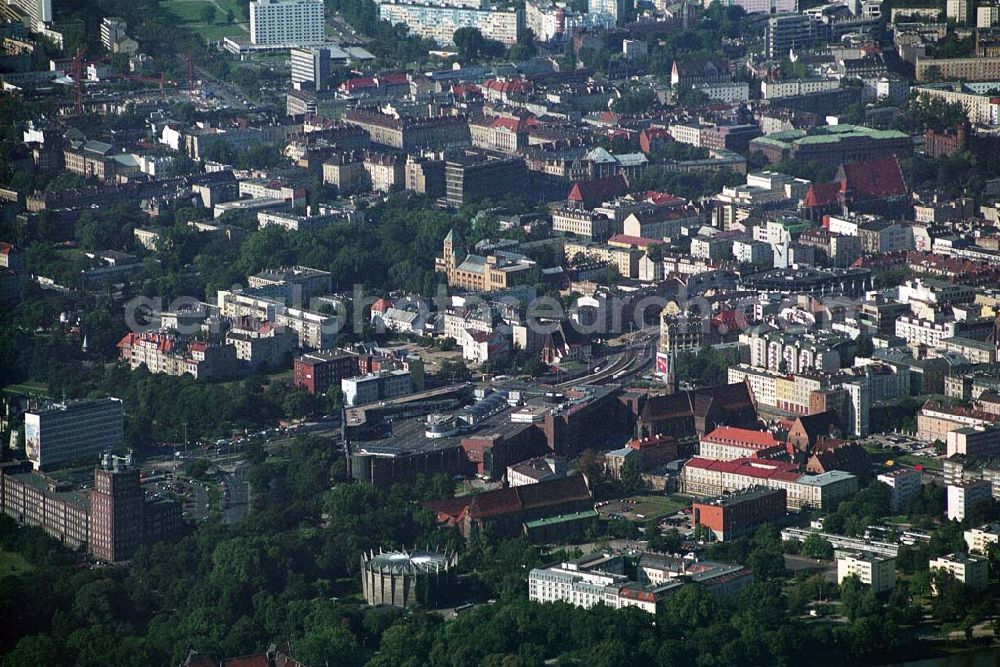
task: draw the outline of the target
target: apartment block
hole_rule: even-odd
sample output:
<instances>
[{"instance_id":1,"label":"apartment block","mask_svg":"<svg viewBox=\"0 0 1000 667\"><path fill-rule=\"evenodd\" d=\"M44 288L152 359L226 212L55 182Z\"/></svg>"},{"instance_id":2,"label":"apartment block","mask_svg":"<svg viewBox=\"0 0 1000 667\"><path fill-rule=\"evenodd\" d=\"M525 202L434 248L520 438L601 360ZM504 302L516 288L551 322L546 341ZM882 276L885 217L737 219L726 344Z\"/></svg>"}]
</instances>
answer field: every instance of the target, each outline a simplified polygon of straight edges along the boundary
<instances>
[{"instance_id":1,"label":"apartment block","mask_svg":"<svg viewBox=\"0 0 1000 667\"><path fill-rule=\"evenodd\" d=\"M322 0L253 0L249 5L250 40L252 44L262 46L304 46L324 43L325 39L325 27L324 4Z\"/></svg>"},{"instance_id":2,"label":"apartment block","mask_svg":"<svg viewBox=\"0 0 1000 667\"><path fill-rule=\"evenodd\" d=\"M895 566L895 558L869 552L851 551L838 551L836 555L837 565L837 583L842 584L847 577L857 577L861 583L869 586L874 593L879 594L893 589L896 577Z\"/></svg>"},{"instance_id":3,"label":"apartment block","mask_svg":"<svg viewBox=\"0 0 1000 667\"><path fill-rule=\"evenodd\" d=\"M986 480L967 480L947 485L947 516L948 520L962 521L966 518L973 507L978 504L992 499L992 483Z\"/></svg>"},{"instance_id":4,"label":"apartment block","mask_svg":"<svg viewBox=\"0 0 1000 667\"><path fill-rule=\"evenodd\" d=\"M510 10L489 7L482 5L477 7L465 6L449 6L431 2L423 3L394 0L378 2L379 18L394 24L404 23L412 34L435 41L444 46L451 46L454 33L461 27L477 28L485 38L495 40L508 45L516 44L519 36L524 31L524 13L522 9Z\"/></svg>"},{"instance_id":5,"label":"apartment block","mask_svg":"<svg viewBox=\"0 0 1000 667\"><path fill-rule=\"evenodd\" d=\"M912 499L918 496L921 491L921 472L913 469L900 469L885 473L880 473L877 477L877 481L885 484L891 488L891 498L890 503L892 512L897 513L906 508Z\"/></svg>"},{"instance_id":6,"label":"apartment block","mask_svg":"<svg viewBox=\"0 0 1000 667\"><path fill-rule=\"evenodd\" d=\"M976 590L984 590L989 584L989 559L984 556L971 554L953 553L929 561L928 567L932 571L941 571L949 573L958 581Z\"/></svg>"},{"instance_id":7,"label":"apartment block","mask_svg":"<svg viewBox=\"0 0 1000 667\"><path fill-rule=\"evenodd\" d=\"M1000 543L1000 524L995 523L983 526L979 528L964 531L964 538L969 552L987 556L991 544Z\"/></svg>"}]
</instances>

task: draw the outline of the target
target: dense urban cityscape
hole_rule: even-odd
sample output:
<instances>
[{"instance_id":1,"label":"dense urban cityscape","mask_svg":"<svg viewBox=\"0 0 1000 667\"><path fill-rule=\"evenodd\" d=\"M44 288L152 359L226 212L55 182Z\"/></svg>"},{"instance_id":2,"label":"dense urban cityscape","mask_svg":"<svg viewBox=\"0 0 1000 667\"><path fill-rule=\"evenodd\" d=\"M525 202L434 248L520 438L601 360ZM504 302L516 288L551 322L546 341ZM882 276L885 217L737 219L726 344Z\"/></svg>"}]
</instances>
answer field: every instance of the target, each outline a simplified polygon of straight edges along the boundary
<instances>
[{"instance_id":1,"label":"dense urban cityscape","mask_svg":"<svg viewBox=\"0 0 1000 667\"><path fill-rule=\"evenodd\" d=\"M1000 664L1000 4L992 0L209 0L2 0L0 32L0 664L218 667L640 665L886 665L972 667Z\"/></svg>"}]
</instances>

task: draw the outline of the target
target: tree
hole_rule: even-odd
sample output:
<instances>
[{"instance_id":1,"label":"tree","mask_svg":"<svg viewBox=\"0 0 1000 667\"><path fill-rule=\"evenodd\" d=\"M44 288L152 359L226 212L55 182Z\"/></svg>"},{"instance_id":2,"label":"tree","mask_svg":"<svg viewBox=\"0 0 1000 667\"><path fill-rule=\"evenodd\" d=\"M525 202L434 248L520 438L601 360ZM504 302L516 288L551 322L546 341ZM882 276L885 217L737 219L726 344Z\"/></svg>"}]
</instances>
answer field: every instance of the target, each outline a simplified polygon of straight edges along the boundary
<instances>
[{"instance_id":1,"label":"tree","mask_svg":"<svg viewBox=\"0 0 1000 667\"><path fill-rule=\"evenodd\" d=\"M230 24L234 22L235 18L234 14L232 10L227 10L226 13L226 22Z\"/></svg>"},{"instance_id":2,"label":"tree","mask_svg":"<svg viewBox=\"0 0 1000 667\"><path fill-rule=\"evenodd\" d=\"M453 35L452 39L459 52L460 57L464 59L474 60L479 56L485 43L485 39L478 28L468 27L463 27L456 30Z\"/></svg>"},{"instance_id":3,"label":"tree","mask_svg":"<svg viewBox=\"0 0 1000 667\"><path fill-rule=\"evenodd\" d=\"M842 581L840 587L840 596L845 615L853 622L860 618L877 614L880 609L878 601L871 588L862 584L856 576L849 576Z\"/></svg>"},{"instance_id":4,"label":"tree","mask_svg":"<svg viewBox=\"0 0 1000 667\"><path fill-rule=\"evenodd\" d=\"M202 8L200 14L202 21L207 24L213 24L217 15L217 9L213 3L205 3Z\"/></svg>"},{"instance_id":5,"label":"tree","mask_svg":"<svg viewBox=\"0 0 1000 667\"><path fill-rule=\"evenodd\" d=\"M641 469L636 456L630 456L625 458L620 473L620 479L626 493L634 493L642 488Z\"/></svg>"},{"instance_id":6,"label":"tree","mask_svg":"<svg viewBox=\"0 0 1000 667\"><path fill-rule=\"evenodd\" d=\"M471 379L471 372L462 360L446 360L442 361L438 376L447 382L454 383L467 381Z\"/></svg>"},{"instance_id":7,"label":"tree","mask_svg":"<svg viewBox=\"0 0 1000 667\"><path fill-rule=\"evenodd\" d=\"M809 557L819 559L832 559L834 552L833 547L829 541L821 535L817 533L811 533L803 542L802 552Z\"/></svg>"}]
</instances>

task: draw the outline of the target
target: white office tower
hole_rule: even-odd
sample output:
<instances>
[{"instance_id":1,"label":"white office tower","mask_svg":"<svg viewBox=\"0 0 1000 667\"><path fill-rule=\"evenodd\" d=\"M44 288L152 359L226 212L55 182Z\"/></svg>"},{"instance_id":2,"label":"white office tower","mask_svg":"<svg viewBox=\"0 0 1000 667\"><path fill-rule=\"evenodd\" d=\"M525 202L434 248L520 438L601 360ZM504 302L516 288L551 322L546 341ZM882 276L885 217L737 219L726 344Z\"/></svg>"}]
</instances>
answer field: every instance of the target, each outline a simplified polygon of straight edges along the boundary
<instances>
[{"instance_id":1,"label":"white office tower","mask_svg":"<svg viewBox=\"0 0 1000 667\"><path fill-rule=\"evenodd\" d=\"M44 24L52 23L52 7L51 0L9 0L7 4L19 8L32 20L32 24L35 29L39 29Z\"/></svg>"},{"instance_id":2,"label":"white office tower","mask_svg":"<svg viewBox=\"0 0 1000 667\"><path fill-rule=\"evenodd\" d=\"M36 470L50 470L72 462L85 461L94 462L101 454L121 447L123 442L123 413L122 400L115 398L62 402L25 414L25 442L27 456Z\"/></svg>"},{"instance_id":3,"label":"white office tower","mask_svg":"<svg viewBox=\"0 0 1000 667\"><path fill-rule=\"evenodd\" d=\"M252 44L264 46L298 46L320 44L325 41L324 0L256 0L250 3L250 35Z\"/></svg>"}]
</instances>

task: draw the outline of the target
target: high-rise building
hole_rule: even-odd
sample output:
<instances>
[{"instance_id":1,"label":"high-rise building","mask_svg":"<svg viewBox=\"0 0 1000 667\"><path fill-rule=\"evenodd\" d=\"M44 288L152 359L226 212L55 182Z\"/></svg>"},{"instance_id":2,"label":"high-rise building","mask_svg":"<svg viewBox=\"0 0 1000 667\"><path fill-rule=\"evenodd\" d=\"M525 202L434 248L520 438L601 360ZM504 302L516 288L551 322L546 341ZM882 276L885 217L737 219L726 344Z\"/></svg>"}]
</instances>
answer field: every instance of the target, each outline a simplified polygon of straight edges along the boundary
<instances>
[{"instance_id":1,"label":"high-rise building","mask_svg":"<svg viewBox=\"0 0 1000 667\"><path fill-rule=\"evenodd\" d=\"M127 37L127 24L125 20L119 17L104 17L101 22L100 31L102 45L108 50L112 50L113 45L117 43L118 41Z\"/></svg>"},{"instance_id":2,"label":"high-rise building","mask_svg":"<svg viewBox=\"0 0 1000 667\"><path fill-rule=\"evenodd\" d=\"M877 481L884 483L891 488L890 509L894 513L905 509L911 500L921 492L921 471L905 468L877 475Z\"/></svg>"},{"instance_id":3,"label":"high-rise building","mask_svg":"<svg viewBox=\"0 0 1000 667\"><path fill-rule=\"evenodd\" d=\"M527 175L524 161L521 157L506 158L493 158L485 155L465 154L452 157L446 161L445 170L446 194L447 204L456 208L491 196L499 198L505 195L523 191Z\"/></svg>"},{"instance_id":4,"label":"high-rise building","mask_svg":"<svg viewBox=\"0 0 1000 667\"><path fill-rule=\"evenodd\" d=\"M33 26L37 28L40 24L45 24L49 23L53 20L51 0L8 0L8 4L19 8L32 20Z\"/></svg>"},{"instance_id":5,"label":"high-rise building","mask_svg":"<svg viewBox=\"0 0 1000 667\"><path fill-rule=\"evenodd\" d=\"M90 494L90 552L98 559L110 562L117 562L129 559L144 540L144 493L140 484L140 470L132 465L131 456L122 458L105 455L102 460L102 466L95 469L94 486Z\"/></svg>"},{"instance_id":6,"label":"high-rise building","mask_svg":"<svg viewBox=\"0 0 1000 667\"><path fill-rule=\"evenodd\" d=\"M70 401L55 404L39 410L25 414L25 439L27 456L36 470L49 470L73 461L84 459L92 460L102 453L120 447L123 442L123 409L121 399L108 397L103 399Z\"/></svg>"},{"instance_id":7,"label":"high-rise building","mask_svg":"<svg viewBox=\"0 0 1000 667\"><path fill-rule=\"evenodd\" d=\"M291 81L294 88L299 89L305 88L320 90L329 87L331 71L331 60L329 56L329 50L324 48L296 48L290 50Z\"/></svg>"},{"instance_id":8,"label":"high-rise building","mask_svg":"<svg viewBox=\"0 0 1000 667\"><path fill-rule=\"evenodd\" d=\"M970 4L969 0L946 0L946 18L960 25L967 25L971 12Z\"/></svg>"},{"instance_id":9,"label":"high-rise building","mask_svg":"<svg viewBox=\"0 0 1000 667\"><path fill-rule=\"evenodd\" d=\"M250 3L250 38L252 44L266 46L300 46L318 44L325 42L325 29L324 4L322 0L256 0Z\"/></svg>"},{"instance_id":10,"label":"high-rise building","mask_svg":"<svg viewBox=\"0 0 1000 667\"><path fill-rule=\"evenodd\" d=\"M947 495L947 518L951 520L964 521L974 506L992 498L992 484L988 480L965 480L957 484L950 484L946 485Z\"/></svg>"},{"instance_id":11,"label":"high-rise building","mask_svg":"<svg viewBox=\"0 0 1000 667\"><path fill-rule=\"evenodd\" d=\"M787 57L790 50L808 45L815 39L815 26L812 18L808 16L799 14L785 14L769 17L765 30L765 35L769 58L776 59Z\"/></svg>"}]
</instances>

